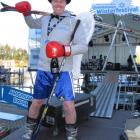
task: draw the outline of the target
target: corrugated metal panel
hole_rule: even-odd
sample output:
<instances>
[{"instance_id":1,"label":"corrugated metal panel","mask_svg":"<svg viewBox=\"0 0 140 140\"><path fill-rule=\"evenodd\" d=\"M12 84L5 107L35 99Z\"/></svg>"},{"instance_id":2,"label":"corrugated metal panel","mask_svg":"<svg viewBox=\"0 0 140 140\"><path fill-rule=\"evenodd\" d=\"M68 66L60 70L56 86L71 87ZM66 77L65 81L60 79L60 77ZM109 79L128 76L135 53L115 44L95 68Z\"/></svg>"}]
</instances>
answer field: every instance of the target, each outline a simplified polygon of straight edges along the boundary
<instances>
[{"instance_id":1,"label":"corrugated metal panel","mask_svg":"<svg viewBox=\"0 0 140 140\"><path fill-rule=\"evenodd\" d=\"M90 116L102 117L106 118L110 118L112 117L113 109L115 101L115 99L117 91L118 82L116 81L118 81L118 77L119 73L117 72L108 72L106 76L101 85L98 86L96 90L91 93L92 94L96 96L96 111L92 113L91 114Z\"/></svg>"}]
</instances>

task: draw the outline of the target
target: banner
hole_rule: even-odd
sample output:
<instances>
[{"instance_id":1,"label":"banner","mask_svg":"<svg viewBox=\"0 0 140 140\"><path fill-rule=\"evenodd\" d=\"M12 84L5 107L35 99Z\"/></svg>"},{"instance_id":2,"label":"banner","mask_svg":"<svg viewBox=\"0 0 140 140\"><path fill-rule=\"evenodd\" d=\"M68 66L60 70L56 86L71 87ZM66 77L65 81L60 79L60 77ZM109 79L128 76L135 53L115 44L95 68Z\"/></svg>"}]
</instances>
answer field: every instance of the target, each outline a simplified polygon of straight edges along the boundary
<instances>
[{"instance_id":1,"label":"banner","mask_svg":"<svg viewBox=\"0 0 140 140\"><path fill-rule=\"evenodd\" d=\"M41 29L29 29L29 54L28 69L30 70L34 70L32 71L37 70L37 66L39 58L40 48L41 31Z\"/></svg>"},{"instance_id":2,"label":"banner","mask_svg":"<svg viewBox=\"0 0 140 140\"><path fill-rule=\"evenodd\" d=\"M136 14L140 13L139 7L138 6L134 6L131 4L131 0L113 0L113 2L109 4L93 4L91 8L91 12L92 11L97 14L115 14L119 15L132 14Z\"/></svg>"},{"instance_id":3,"label":"banner","mask_svg":"<svg viewBox=\"0 0 140 140\"><path fill-rule=\"evenodd\" d=\"M39 58L40 48L34 48L30 49L29 62L28 60L29 65L28 63L28 69L33 70L37 70L37 67Z\"/></svg>"},{"instance_id":4,"label":"banner","mask_svg":"<svg viewBox=\"0 0 140 140\"><path fill-rule=\"evenodd\" d=\"M31 93L24 92L24 91L9 87L5 86L7 87L4 87L3 94L3 100L7 102L18 106L26 109L28 108L28 102L32 100L32 98L33 98Z\"/></svg>"},{"instance_id":5,"label":"banner","mask_svg":"<svg viewBox=\"0 0 140 140\"><path fill-rule=\"evenodd\" d=\"M29 39L36 41L39 41L40 43L41 33L41 29L29 29Z\"/></svg>"}]
</instances>

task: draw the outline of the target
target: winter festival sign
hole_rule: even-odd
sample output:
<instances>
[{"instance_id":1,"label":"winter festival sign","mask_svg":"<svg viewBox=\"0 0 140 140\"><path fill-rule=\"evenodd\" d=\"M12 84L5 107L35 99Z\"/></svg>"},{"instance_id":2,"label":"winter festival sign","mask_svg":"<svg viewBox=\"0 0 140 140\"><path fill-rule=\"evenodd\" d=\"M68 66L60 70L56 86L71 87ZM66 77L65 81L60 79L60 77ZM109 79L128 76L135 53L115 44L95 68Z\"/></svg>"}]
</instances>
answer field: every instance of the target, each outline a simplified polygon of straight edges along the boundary
<instances>
[{"instance_id":1,"label":"winter festival sign","mask_svg":"<svg viewBox=\"0 0 140 140\"><path fill-rule=\"evenodd\" d=\"M92 11L97 14L115 14L119 15L132 14L138 14L139 12L139 8L138 6L134 6L130 3L132 3L131 1L133 0L113 0L113 2L109 4L93 4L91 8L91 12Z\"/></svg>"}]
</instances>

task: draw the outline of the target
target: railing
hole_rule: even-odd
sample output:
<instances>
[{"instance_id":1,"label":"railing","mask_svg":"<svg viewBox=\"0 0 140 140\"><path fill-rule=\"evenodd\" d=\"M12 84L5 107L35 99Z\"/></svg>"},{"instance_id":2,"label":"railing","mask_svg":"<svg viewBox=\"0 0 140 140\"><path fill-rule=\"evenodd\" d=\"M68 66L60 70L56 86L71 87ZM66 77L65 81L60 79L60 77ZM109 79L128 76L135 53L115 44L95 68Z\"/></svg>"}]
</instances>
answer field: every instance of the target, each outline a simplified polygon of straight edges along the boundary
<instances>
[{"instance_id":1,"label":"railing","mask_svg":"<svg viewBox=\"0 0 140 140\"><path fill-rule=\"evenodd\" d=\"M120 74L119 79L118 94L117 93L116 103L116 107L114 108L119 109L119 105L122 109L127 110L129 110L134 111L135 107L135 103L136 97L138 93L138 88L139 90L140 86L138 86L139 82L139 77L140 75L137 73L128 73L124 74Z\"/></svg>"},{"instance_id":2,"label":"railing","mask_svg":"<svg viewBox=\"0 0 140 140\"><path fill-rule=\"evenodd\" d=\"M22 69L23 70L19 69L18 71L3 70L2 71L0 74L0 85L23 85L24 81L24 70Z\"/></svg>"}]
</instances>

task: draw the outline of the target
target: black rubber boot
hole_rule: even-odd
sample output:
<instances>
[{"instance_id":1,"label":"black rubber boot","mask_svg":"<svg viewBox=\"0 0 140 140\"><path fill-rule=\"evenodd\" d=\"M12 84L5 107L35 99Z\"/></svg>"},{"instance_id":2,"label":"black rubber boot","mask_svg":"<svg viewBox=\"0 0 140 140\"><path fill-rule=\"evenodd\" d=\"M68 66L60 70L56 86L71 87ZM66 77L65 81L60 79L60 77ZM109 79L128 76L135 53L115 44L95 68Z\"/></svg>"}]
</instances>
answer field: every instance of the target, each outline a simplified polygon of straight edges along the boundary
<instances>
[{"instance_id":1,"label":"black rubber boot","mask_svg":"<svg viewBox=\"0 0 140 140\"><path fill-rule=\"evenodd\" d=\"M66 134L67 140L77 140L77 128L75 124L66 124L65 128L66 130Z\"/></svg>"},{"instance_id":2,"label":"black rubber boot","mask_svg":"<svg viewBox=\"0 0 140 140\"><path fill-rule=\"evenodd\" d=\"M32 138L33 133L35 128L36 128L38 121L37 119L34 119L27 117L27 121L25 125L25 131L22 137L22 140L31 140Z\"/></svg>"}]
</instances>

